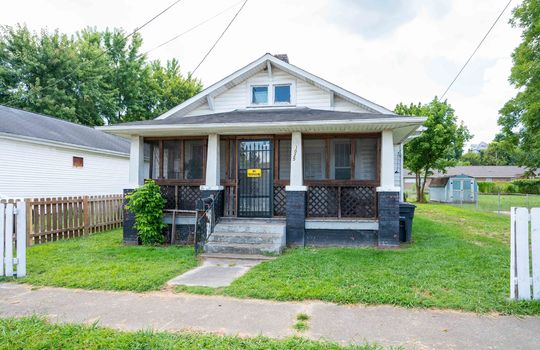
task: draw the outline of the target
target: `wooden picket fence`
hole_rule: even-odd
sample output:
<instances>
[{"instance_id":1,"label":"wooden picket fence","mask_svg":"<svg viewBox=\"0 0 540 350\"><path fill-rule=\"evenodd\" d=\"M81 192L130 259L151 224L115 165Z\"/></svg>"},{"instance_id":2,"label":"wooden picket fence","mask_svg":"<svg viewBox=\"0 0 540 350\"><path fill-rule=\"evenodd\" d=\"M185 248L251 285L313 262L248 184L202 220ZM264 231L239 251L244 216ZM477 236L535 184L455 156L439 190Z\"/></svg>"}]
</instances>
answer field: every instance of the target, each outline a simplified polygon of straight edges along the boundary
<instances>
[{"instance_id":1,"label":"wooden picket fence","mask_svg":"<svg viewBox=\"0 0 540 350\"><path fill-rule=\"evenodd\" d=\"M123 195L113 195L89 196L69 197L39 198L25 199L26 209L27 244L30 245L82 236L97 232L109 230L121 227L123 222ZM13 200L4 200L4 202L13 202Z\"/></svg>"},{"instance_id":2,"label":"wooden picket fence","mask_svg":"<svg viewBox=\"0 0 540 350\"><path fill-rule=\"evenodd\" d=\"M26 276L26 206L23 201L13 202L0 202L0 276L6 276L10 277L15 276L19 278Z\"/></svg>"},{"instance_id":3,"label":"wooden picket fence","mask_svg":"<svg viewBox=\"0 0 540 350\"><path fill-rule=\"evenodd\" d=\"M511 299L530 300L540 300L540 208L532 208L529 214L528 208L523 208L511 207L511 262L510 285L510 295Z\"/></svg>"}]
</instances>

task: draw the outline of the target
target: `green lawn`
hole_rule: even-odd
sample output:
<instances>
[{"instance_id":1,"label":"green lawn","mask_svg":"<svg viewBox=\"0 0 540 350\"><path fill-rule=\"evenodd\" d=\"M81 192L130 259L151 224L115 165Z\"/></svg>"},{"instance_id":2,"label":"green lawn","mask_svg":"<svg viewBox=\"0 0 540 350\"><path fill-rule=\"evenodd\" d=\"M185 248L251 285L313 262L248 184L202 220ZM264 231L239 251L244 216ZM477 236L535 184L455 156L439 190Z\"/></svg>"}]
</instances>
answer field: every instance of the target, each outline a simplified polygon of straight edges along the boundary
<instances>
[{"instance_id":1,"label":"green lawn","mask_svg":"<svg viewBox=\"0 0 540 350\"><path fill-rule=\"evenodd\" d=\"M223 294L231 296L281 300L304 300L315 299L341 303L391 304L409 307L427 307L457 309L479 312L497 312L507 314L540 314L540 302L512 302L507 300L509 295L509 217L488 213L474 212L446 205L429 204L418 206L414 220L413 243L400 249L384 250L373 248L356 248L296 249L290 250L276 260L260 264L228 287L217 289L179 287L177 290L208 294Z\"/></svg>"},{"instance_id":2,"label":"green lawn","mask_svg":"<svg viewBox=\"0 0 540 350\"><path fill-rule=\"evenodd\" d=\"M195 349L210 349L217 350L240 349L263 349L286 350L291 349L330 350L347 349L368 350L383 349L379 346L371 345L342 347L336 344L324 342L316 342L297 337L275 340L263 337L251 338L243 338L228 336L222 337L214 335L197 333L170 333L145 331L133 332L122 332L94 326L67 324L58 325L48 323L36 317L19 319L0 319L0 349L20 350L49 349L127 349L180 349L184 350Z\"/></svg>"},{"instance_id":3,"label":"green lawn","mask_svg":"<svg viewBox=\"0 0 540 350\"><path fill-rule=\"evenodd\" d=\"M183 247L175 246L170 247L124 246L122 242L122 230L114 230L85 237L60 241L33 246L28 249L27 262L27 277L19 281L39 286L52 286L74 288L114 290L129 290L139 292L160 289L166 281L196 266L197 264L192 246Z\"/></svg>"}]
</instances>

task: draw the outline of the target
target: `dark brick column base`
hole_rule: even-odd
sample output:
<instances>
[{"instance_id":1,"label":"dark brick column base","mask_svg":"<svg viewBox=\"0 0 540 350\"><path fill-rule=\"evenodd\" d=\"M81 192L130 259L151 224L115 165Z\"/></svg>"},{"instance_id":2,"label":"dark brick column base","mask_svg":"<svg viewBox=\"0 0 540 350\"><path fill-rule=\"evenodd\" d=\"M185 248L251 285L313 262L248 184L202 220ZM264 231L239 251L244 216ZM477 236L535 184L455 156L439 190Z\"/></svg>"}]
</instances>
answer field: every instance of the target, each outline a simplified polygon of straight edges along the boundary
<instances>
[{"instance_id":1,"label":"dark brick column base","mask_svg":"<svg viewBox=\"0 0 540 350\"><path fill-rule=\"evenodd\" d=\"M127 195L134 191L134 189L124 189L123 192L123 240L124 244L129 245L136 245L140 244L138 235L137 231L134 226L135 226L135 216L133 212L129 211L126 207L127 203L126 196Z\"/></svg>"},{"instance_id":2,"label":"dark brick column base","mask_svg":"<svg viewBox=\"0 0 540 350\"><path fill-rule=\"evenodd\" d=\"M399 192L378 192L378 217L379 221L378 244L381 247L395 247L399 246Z\"/></svg>"},{"instance_id":3,"label":"dark brick column base","mask_svg":"<svg viewBox=\"0 0 540 350\"><path fill-rule=\"evenodd\" d=\"M306 191L286 191L286 244L289 246L305 246L305 229L306 207Z\"/></svg>"}]
</instances>

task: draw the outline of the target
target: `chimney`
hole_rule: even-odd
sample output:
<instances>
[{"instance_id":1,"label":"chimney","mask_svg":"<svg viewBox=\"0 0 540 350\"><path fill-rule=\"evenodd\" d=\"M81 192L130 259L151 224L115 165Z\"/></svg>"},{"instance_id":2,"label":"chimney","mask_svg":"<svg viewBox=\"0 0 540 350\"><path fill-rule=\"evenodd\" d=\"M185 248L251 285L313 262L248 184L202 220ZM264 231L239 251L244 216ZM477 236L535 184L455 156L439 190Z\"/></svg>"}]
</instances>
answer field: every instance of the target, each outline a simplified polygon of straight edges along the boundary
<instances>
[{"instance_id":1,"label":"chimney","mask_svg":"<svg viewBox=\"0 0 540 350\"><path fill-rule=\"evenodd\" d=\"M276 57L276 58L281 60L287 63L289 63L288 55L286 54L275 54L274 57Z\"/></svg>"}]
</instances>

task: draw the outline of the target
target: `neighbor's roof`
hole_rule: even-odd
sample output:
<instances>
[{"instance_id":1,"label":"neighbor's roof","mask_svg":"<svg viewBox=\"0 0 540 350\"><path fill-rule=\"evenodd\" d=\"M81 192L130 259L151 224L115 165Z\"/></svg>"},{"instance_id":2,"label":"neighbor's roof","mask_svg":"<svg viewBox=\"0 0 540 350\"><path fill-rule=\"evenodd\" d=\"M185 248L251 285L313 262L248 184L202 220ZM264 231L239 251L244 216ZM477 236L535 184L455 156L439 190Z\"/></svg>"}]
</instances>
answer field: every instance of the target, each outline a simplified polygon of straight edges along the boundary
<instances>
[{"instance_id":1,"label":"neighbor's roof","mask_svg":"<svg viewBox=\"0 0 540 350\"><path fill-rule=\"evenodd\" d=\"M214 84L210 86L194 96L156 118L157 119L162 119L174 116L183 116L205 103L210 99L241 83L261 70L265 68L269 68L276 67L300 79L316 86L324 90L332 93L352 103L375 113L388 114L392 114L393 112L379 105L323 79L283 60L267 52L266 54Z\"/></svg>"},{"instance_id":2,"label":"neighbor's roof","mask_svg":"<svg viewBox=\"0 0 540 350\"><path fill-rule=\"evenodd\" d=\"M54 143L67 144L75 147L120 153L129 154L130 142L123 138L105 133L96 129L48 116L0 105L0 135L28 139L39 140Z\"/></svg>"},{"instance_id":3,"label":"neighbor's roof","mask_svg":"<svg viewBox=\"0 0 540 350\"><path fill-rule=\"evenodd\" d=\"M450 177L440 177L432 179L429 185L429 187L445 187L448 182L449 178Z\"/></svg>"},{"instance_id":4,"label":"neighbor's roof","mask_svg":"<svg viewBox=\"0 0 540 350\"><path fill-rule=\"evenodd\" d=\"M447 168L446 174L439 172L435 172L431 177L449 176L462 175L462 174L477 178L517 178L522 177L526 170L527 169L516 166L456 166ZM405 177L414 177L414 174L408 171L405 173Z\"/></svg>"}]
</instances>

